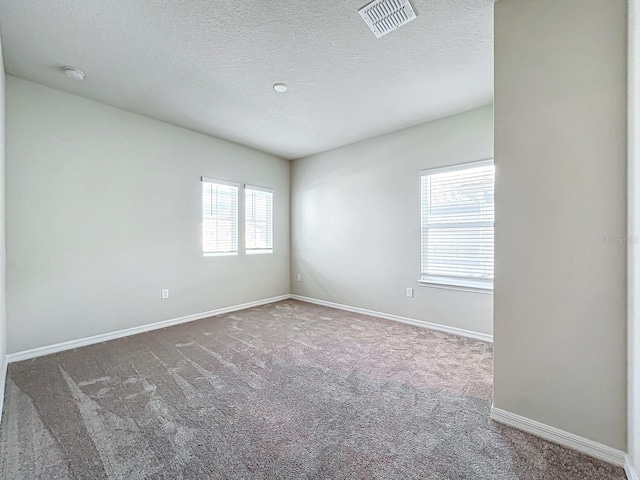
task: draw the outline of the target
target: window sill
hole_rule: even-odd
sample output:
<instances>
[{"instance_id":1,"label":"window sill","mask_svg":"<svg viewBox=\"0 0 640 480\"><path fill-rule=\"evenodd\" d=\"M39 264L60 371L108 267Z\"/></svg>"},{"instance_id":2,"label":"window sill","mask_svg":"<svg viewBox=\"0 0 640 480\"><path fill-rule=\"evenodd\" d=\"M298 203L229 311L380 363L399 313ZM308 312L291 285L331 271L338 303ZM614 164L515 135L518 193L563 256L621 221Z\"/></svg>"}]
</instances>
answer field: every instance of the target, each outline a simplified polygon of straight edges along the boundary
<instances>
[{"instance_id":1,"label":"window sill","mask_svg":"<svg viewBox=\"0 0 640 480\"><path fill-rule=\"evenodd\" d=\"M239 254L236 252L225 252L221 253L203 253L203 257L211 257L230 256L236 256Z\"/></svg>"},{"instance_id":2,"label":"window sill","mask_svg":"<svg viewBox=\"0 0 640 480\"><path fill-rule=\"evenodd\" d=\"M246 254L249 255L269 254L272 254L274 250L270 249L265 249L263 250L246 250Z\"/></svg>"},{"instance_id":3,"label":"window sill","mask_svg":"<svg viewBox=\"0 0 640 480\"><path fill-rule=\"evenodd\" d=\"M422 277L417 281L423 286L428 287L463 291L493 295L493 282L488 282L442 277Z\"/></svg>"}]
</instances>

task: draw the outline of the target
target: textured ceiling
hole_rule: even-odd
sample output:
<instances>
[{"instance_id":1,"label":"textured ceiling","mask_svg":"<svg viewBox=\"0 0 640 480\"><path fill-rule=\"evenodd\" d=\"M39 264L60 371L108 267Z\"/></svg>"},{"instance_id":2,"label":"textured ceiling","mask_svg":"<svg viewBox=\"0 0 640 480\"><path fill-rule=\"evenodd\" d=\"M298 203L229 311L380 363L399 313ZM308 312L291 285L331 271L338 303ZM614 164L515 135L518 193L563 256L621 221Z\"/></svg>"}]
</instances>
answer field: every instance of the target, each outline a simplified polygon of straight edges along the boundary
<instances>
[{"instance_id":1,"label":"textured ceiling","mask_svg":"<svg viewBox=\"0 0 640 480\"><path fill-rule=\"evenodd\" d=\"M0 0L0 17L6 71L11 74L147 116L288 158L297 158L489 103L492 99L493 71L493 0L412 0L419 18L378 40L356 12L368 0L56 0ZM67 79L59 67L66 65L77 67L87 74L84 83ZM284 94L275 93L271 86L276 82L287 82L290 90Z\"/></svg>"}]
</instances>

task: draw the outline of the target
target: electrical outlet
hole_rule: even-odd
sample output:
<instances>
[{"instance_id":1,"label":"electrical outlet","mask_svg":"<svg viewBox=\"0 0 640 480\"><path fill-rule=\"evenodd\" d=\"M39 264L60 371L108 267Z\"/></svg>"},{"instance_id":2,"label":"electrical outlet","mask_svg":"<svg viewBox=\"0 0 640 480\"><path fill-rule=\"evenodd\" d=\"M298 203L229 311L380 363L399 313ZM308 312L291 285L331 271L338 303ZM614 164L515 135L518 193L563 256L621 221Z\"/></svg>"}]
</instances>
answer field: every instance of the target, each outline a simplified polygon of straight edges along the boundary
<instances>
[{"instance_id":1,"label":"electrical outlet","mask_svg":"<svg viewBox=\"0 0 640 480\"><path fill-rule=\"evenodd\" d=\"M302 277L300 273L298 273L296 277L296 279L299 283L300 282L302 281Z\"/></svg>"},{"instance_id":2,"label":"electrical outlet","mask_svg":"<svg viewBox=\"0 0 640 480\"><path fill-rule=\"evenodd\" d=\"M413 298L414 292L413 293L413 288L409 287L406 289L406 293L407 297L412 298Z\"/></svg>"},{"instance_id":3,"label":"electrical outlet","mask_svg":"<svg viewBox=\"0 0 640 480\"><path fill-rule=\"evenodd\" d=\"M162 289L161 292L161 299L168 299L169 297L169 290L167 289Z\"/></svg>"}]
</instances>

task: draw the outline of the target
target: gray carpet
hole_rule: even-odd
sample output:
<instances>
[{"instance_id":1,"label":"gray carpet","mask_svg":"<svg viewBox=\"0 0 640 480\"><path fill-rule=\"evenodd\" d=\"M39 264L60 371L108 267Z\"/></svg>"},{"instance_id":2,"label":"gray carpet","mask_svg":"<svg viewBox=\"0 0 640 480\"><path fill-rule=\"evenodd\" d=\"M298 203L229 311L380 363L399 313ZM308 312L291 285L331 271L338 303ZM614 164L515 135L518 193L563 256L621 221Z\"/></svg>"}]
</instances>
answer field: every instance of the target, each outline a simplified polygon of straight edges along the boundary
<instances>
[{"instance_id":1,"label":"gray carpet","mask_svg":"<svg viewBox=\"0 0 640 480\"><path fill-rule=\"evenodd\" d=\"M492 362L491 345L478 341L290 300L10 365L0 437L2 479L507 479L625 479L623 470L490 421Z\"/></svg>"}]
</instances>

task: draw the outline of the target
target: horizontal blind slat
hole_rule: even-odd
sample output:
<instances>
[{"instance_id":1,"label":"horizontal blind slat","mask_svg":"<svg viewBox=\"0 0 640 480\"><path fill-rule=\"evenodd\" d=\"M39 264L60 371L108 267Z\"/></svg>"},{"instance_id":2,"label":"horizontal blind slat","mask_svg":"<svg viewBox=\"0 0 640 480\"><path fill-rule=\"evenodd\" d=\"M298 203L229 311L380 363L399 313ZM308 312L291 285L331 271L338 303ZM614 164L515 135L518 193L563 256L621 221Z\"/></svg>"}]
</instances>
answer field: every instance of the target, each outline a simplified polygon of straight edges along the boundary
<instances>
[{"instance_id":1,"label":"horizontal blind slat","mask_svg":"<svg viewBox=\"0 0 640 480\"><path fill-rule=\"evenodd\" d=\"M203 179L203 195L202 199L203 207L203 221L202 225L203 243L203 253L210 254L238 253L238 186L225 183L215 183L210 179Z\"/></svg>"},{"instance_id":2,"label":"horizontal blind slat","mask_svg":"<svg viewBox=\"0 0 640 480\"><path fill-rule=\"evenodd\" d=\"M423 172L421 176L421 222L422 226L421 255L421 272L423 276L451 277L477 279L493 279L494 243L494 165L468 165L463 167L438 173Z\"/></svg>"},{"instance_id":3,"label":"horizontal blind slat","mask_svg":"<svg viewBox=\"0 0 640 480\"><path fill-rule=\"evenodd\" d=\"M246 186L245 191L245 247L248 252L259 252L270 253L273 248L273 190L267 188Z\"/></svg>"}]
</instances>

